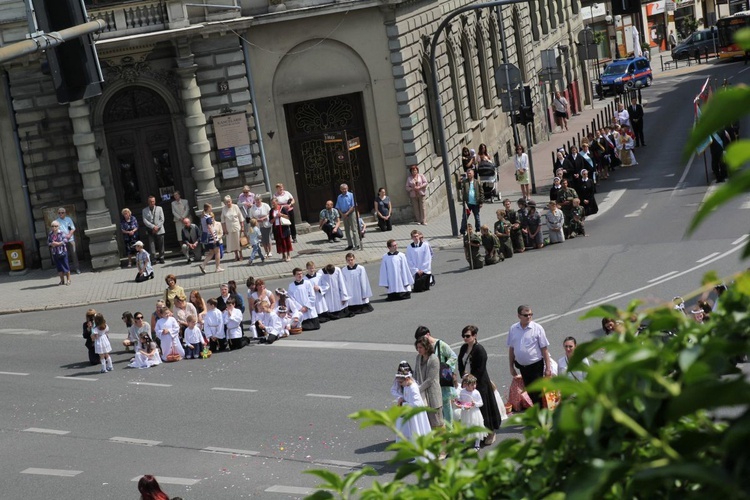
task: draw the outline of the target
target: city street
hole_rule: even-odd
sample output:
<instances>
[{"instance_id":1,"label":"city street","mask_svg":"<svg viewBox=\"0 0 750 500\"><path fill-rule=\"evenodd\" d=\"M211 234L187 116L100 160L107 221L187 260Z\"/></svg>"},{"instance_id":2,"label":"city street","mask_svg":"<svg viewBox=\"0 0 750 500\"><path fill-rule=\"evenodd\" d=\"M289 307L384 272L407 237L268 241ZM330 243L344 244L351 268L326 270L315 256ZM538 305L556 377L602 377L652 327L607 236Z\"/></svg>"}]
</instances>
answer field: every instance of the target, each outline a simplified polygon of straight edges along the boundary
<instances>
[{"instance_id":1,"label":"city street","mask_svg":"<svg viewBox=\"0 0 750 500\"><path fill-rule=\"evenodd\" d=\"M489 353L489 371L504 396L510 383L505 338L519 304L529 304L547 332L555 360L563 355L562 340L572 334L580 343L601 336L599 320L579 321L580 316L596 304L609 303L623 307L636 298L652 306L699 288L703 274L712 269L723 277L748 267L739 257L747 239L750 193L715 211L691 238L684 234L692 215L715 186L707 187L702 156L683 163L682 149L693 120L692 100L708 75L719 85L727 77L732 84L750 83L750 71L741 62L659 74L652 87L643 90L647 147L634 150L639 165L620 169L598 187L599 214L587 221L587 236L523 254L481 270L470 271L457 240L434 253L433 268L438 286L405 302L385 303L383 289L377 286L379 263L366 264L374 296L374 313L327 323L318 331L201 360L186 360L145 370L125 369L131 356L118 348L125 331L120 316L126 310L152 314L154 297L94 305L109 321L116 370L106 374L88 365L81 332L86 306L12 314L0 316L0 352L4 353L0 374L0 444L5 458L0 467L5 498L135 498L137 478L146 473L157 475L168 494L188 499L299 498L314 490L319 480L301 472L314 468L325 468L341 473L370 464L388 479L395 470L385 449L394 437L380 427L362 430L346 416L361 408L386 409L393 403L390 389L399 360L415 361L413 330L424 324L458 351L461 329L469 323L479 326L479 338ZM482 222L494 224L497 205L484 205ZM268 288L287 287L291 278L269 280ZM218 287L200 289L204 298L218 296ZM539 157L535 168L550 170L548 158ZM534 197L540 207L547 198L547 188ZM750 121L744 121L740 131L747 138ZM515 429L507 429L499 437L520 435ZM517 185L508 185L502 194L511 196ZM14 293L9 284L2 284L0 293ZM327 257L314 258L320 267Z\"/></svg>"}]
</instances>

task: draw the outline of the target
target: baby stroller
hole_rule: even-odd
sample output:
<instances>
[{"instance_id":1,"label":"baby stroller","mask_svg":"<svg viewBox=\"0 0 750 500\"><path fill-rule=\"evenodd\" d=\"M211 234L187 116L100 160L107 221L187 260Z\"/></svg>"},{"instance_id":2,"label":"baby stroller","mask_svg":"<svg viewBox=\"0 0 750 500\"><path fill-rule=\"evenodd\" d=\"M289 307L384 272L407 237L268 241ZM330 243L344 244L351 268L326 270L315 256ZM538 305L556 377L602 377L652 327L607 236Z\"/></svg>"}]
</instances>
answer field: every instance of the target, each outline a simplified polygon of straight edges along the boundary
<instances>
[{"instance_id":1,"label":"baby stroller","mask_svg":"<svg viewBox=\"0 0 750 500\"><path fill-rule=\"evenodd\" d=\"M488 161L482 161L477 168L477 175L483 190L485 202L492 203L494 199L501 200L501 194L498 188L497 165Z\"/></svg>"}]
</instances>

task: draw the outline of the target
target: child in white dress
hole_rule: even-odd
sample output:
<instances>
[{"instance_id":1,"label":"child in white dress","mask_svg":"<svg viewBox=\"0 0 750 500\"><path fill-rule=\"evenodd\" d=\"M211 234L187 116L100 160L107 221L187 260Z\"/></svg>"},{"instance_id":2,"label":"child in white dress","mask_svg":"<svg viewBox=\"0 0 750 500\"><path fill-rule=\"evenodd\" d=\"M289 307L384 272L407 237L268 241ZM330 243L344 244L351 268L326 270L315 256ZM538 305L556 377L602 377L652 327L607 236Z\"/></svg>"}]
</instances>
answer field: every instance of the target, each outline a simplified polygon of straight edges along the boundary
<instances>
[{"instance_id":1,"label":"child in white dress","mask_svg":"<svg viewBox=\"0 0 750 500\"><path fill-rule=\"evenodd\" d=\"M413 407L421 407L426 406L421 396L418 384L414 381L410 366L406 361L402 361L399 366L391 391L392 395L397 398L397 404L401 406L405 405ZM422 412L405 421L400 418L397 422L397 428L403 435L407 439L414 442L418 436L428 434L431 430L426 412Z\"/></svg>"},{"instance_id":2,"label":"child in white dress","mask_svg":"<svg viewBox=\"0 0 750 500\"><path fill-rule=\"evenodd\" d=\"M142 333L139 338L140 342L140 346L136 350L135 358L132 361L128 366L132 368L136 368L143 369L158 365L162 363L159 352L155 343L148 334Z\"/></svg>"},{"instance_id":3,"label":"child in white dress","mask_svg":"<svg viewBox=\"0 0 750 500\"><path fill-rule=\"evenodd\" d=\"M113 365L109 354L112 350L108 335L109 330L105 320L101 313L97 313L94 318L94 323L95 327L92 332L91 337L94 341L95 352L99 355L102 368L100 373L105 373L113 370Z\"/></svg>"},{"instance_id":4,"label":"child in white dress","mask_svg":"<svg viewBox=\"0 0 750 500\"><path fill-rule=\"evenodd\" d=\"M462 388L458 400L458 405L462 408L461 419L462 424L467 427L484 426L484 420L479 408L483 406L483 401L480 393L476 390L477 380L473 375L468 374L463 377ZM480 441L489 434L485 433L473 434L474 442L474 448L478 451L480 447Z\"/></svg>"},{"instance_id":5,"label":"child in white dress","mask_svg":"<svg viewBox=\"0 0 750 500\"><path fill-rule=\"evenodd\" d=\"M197 325L196 317L191 314L186 317L187 326L184 332L185 352L185 359L199 359L202 347L206 342L200 329Z\"/></svg>"}]
</instances>

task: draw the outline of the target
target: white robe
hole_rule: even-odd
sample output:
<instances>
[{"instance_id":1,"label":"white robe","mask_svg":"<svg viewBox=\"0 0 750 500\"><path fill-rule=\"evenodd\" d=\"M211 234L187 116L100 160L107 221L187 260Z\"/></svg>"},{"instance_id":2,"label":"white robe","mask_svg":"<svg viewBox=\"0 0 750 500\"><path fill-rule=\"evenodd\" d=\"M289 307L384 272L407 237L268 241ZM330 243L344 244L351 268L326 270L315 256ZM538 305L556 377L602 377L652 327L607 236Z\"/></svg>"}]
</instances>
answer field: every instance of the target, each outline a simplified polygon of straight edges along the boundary
<instances>
[{"instance_id":1,"label":"white robe","mask_svg":"<svg viewBox=\"0 0 750 500\"><path fill-rule=\"evenodd\" d=\"M238 308L234 308L231 315L227 309L222 313L223 321L227 328L227 339L236 339L242 337L241 323L243 318L243 314Z\"/></svg>"},{"instance_id":2,"label":"white robe","mask_svg":"<svg viewBox=\"0 0 750 500\"><path fill-rule=\"evenodd\" d=\"M160 318L156 324L155 331L159 336L161 344L162 358L165 362L167 360L167 356L173 352L180 354L180 356L184 357L184 350L180 341L179 336L180 327L174 317L171 316L167 318ZM167 329L167 333L163 332Z\"/></svg>"},{"instance_id":3,"label":"white robe","mask_svg":"<svg viewBox=\"0 0 750 500\"><path fill-rule=\"evenodd\" d=\"M329 274L323 273L320 278L320 283L325 284L328 289L325 295L325 301L327 305L327 310L331 312L338 312L345 308L351 296L350 297L341 269L335 266L334 274Z\"/></svg>"},{"instance_id":4,"label":"white robe","mask_svg":"<svg viewBox=\"0 0 750 500\"><path fill-rule=\"evenodd\" d=\"M327 302L325 296L328 290L327 285L321 283L322 270L318 270L312 278L306 275L304 276L305 281L309 281L313 284L313 288L318 285L319 291L315 291L315 307L318 314L328 312Z\"/></svg>"},{"instance_id":5,"label":"white robe","mask_svg":"<svg viewBox=\"0 0 750 500\"><path fill-rule=\"evenodd\" d=\"M301 315L301 321L317 318L318 316L315 306L315 292L311 281L303 281L302 285L298 285L294 282L291 283L288 288L288 295L292 298L302 307L306 307L307 311L303 313L300 309Z\"/></svg>"},{"instance_id":6,"label":"white robe","mask_svg":"<svg viewBox=\"0 0 750 500\"><path fill-rule=\"evenodd\" d=\"M350 295L349 305L361 305L369 303L369 297L373 296L366 270L363 266L355 264L353 270L346 267L342 269L342 274Z\"/></svg>"},{"instance_id":7,"label":"white robe","mask_svg":"<svg viewBox=\"0 0 750 500\"><path fill-rule=\"evenodd\" d=\"M409 271L409 267L405 255L399 252L393 255L389 253L384 254L381 264L379 280L379 286L383 286L387 289L387 293L396 293L411 292L411 288L414 282L413 276Z\"/></svg>"},{"instance_id":8,"label":"white robe","mask_svg":"<svg viewBox=\"0 0 750 500\"><path fill-rule=\"evenodd\" d=\"M420 246L413 246L413 243L408 245L406 251L406 257L412 277L420 270L424 273L431 274L431 265L433 252L428 242L424 241Z\"/></svg>"},{"instance_id":9,"label":"white robe","mask_svg":"<svg viewBox=\"0 0 750 500\"><path fill-rule=\"evenodd\" d=\"M225 335L223 318L221 310L215 309L207 311L204 317L204 333L208 338L213 337L219 339L224 339Z\"/></svg>"},{"instance_id":10,"label":"white robe","mask_svg":"<svg viewBox=\"0 0 750 500\"><path fill-rule=\"evenodd\" d=\"M397 421L396 426L408 440L415 441L418 436L428 434L431 430L428 418L426 412L423 412L404 422L400 417ZM404 399L403 406L419 407L426 406L421 396L419 386L414 380L411 385L402 388L396 380L392 387L391 392L394 397L400 397Z\"/></svg>"},{"instance_id":11,"label":"white robe","mask_svg":"<svg viewBox=\"0 0 750 500\"><path fill-rule=\"evenodd\" d=\"M252 322L254 326L257 321L260 321L264 326L268 335L273 334L279 337L284 336L284 327L281 318L274 312L260 312L262 313L253 312L252 317Z\"/></svg>"}]
</instances>

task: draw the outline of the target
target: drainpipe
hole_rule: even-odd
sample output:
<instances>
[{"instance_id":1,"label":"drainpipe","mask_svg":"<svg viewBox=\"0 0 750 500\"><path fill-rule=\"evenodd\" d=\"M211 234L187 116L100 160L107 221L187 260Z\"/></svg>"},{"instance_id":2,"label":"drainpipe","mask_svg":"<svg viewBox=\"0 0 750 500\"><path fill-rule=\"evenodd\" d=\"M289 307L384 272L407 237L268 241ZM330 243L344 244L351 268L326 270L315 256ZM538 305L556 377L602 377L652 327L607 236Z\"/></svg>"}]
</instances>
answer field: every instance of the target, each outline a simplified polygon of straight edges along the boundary
<instances>
[{"instance_id":1,"label":"drainpipe","mask_svg":"<svg viewBox=\"0 0 750 500\"><path fill-rule=\"evenodd\" d=\"M249 48L248 43L244 37L240 37L246 70L246 77L248 81L251 103L256 130L262 169L264 177L264 185L267 192L271 193L270 179L268 169L264 146L263 137L257 105L254 82L250 65Z\"/></svg>"},{"instance_id":2,"label":"drainpipe","mask_svg":"<svg viewBox=\"0 0 750 500\"><path fill-rule=\"evenodd\" d=\"M28 216L28 225L29 235L34 243L32 249L36 255L39 255L39 243L35 236L35 230L27 178L24 166L23 155L20 137L18 133L18 127L12 101L10 89L9 76L7 71L2 71L2 87L6 97L9 114L15 147L19 172L19 176L21 180L21 188L23 193L25 205L25 211ZM19 237L17 228L14 232Z\"/></svg>"}]
</instances>

